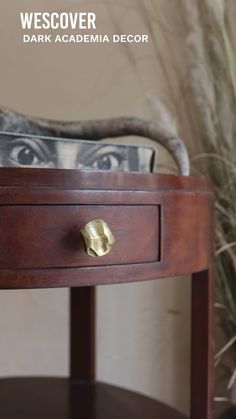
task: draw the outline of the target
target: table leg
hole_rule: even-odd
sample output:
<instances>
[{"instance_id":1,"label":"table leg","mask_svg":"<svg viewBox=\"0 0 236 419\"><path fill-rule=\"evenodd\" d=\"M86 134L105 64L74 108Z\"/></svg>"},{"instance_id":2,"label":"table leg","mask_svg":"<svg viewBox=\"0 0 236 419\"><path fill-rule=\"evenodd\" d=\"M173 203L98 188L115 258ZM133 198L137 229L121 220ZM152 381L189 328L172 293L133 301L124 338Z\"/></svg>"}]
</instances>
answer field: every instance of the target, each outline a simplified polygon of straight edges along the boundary
<instances>
[{"instance_id":1,"label":"table leg","mask_svg":"<svg viewBox=\"0 0 236 419\"><path fill-rule=\"evenodd\" d=\"M198 273L194 273L192 277L192 319L191 360L191 419L212 419L213 415L213 304L214 300L213 295L213 275L212 268Z\"/></svg>"},{"instance_id":2,"label":"table leg","mask_svg":"<svg viewBox=\"0 0 236 419\"><path fill-rule=\"evenodd\" d=\"M77 288L71 288L70 293L70 378L74 380L80 380L93 381L95 378L95 287L79 287Z\"/></svg>"}]
</instances>

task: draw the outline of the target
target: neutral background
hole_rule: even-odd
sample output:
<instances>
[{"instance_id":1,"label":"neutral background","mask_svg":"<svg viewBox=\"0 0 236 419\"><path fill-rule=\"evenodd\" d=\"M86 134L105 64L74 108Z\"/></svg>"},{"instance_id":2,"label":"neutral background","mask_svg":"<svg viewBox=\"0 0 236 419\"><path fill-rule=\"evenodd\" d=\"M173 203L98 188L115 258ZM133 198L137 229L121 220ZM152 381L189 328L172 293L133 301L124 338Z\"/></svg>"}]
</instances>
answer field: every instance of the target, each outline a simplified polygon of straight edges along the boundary
<instances>
[{"instance_id":1,"label":"neutral background","mask_svg":"<svg viewBox=\"0 0 236 419\"><path fill-rule=\"evenodd\" d=\"M185 74L184 55L184 31L182 17L178 10L178 1L155 0L155 8L157 19L153 21L153 2L148 0L98 0L94 1L64 0L14 0L10 2L0 2L0 105L32 115L61 119L84 119L128 115L160 119L160 101L174 113L176 107L183 108L183 119L179 131L187 142L190 133L184 110L188 103L180 94L180 87L177 82L176 72ZM190 298L189 278L170 279L145 283L109 286L98 288L97 345L98 354L97 371L99 379L139 391L161 399L187 413L189 404ZM68 375L68 290L24 291L1 291L0 296L0 375ZM21 41L22 34L19 21L19 11L55 11L73 11L84 10L97 12L98 32L106 33L148 33L151 24L154 35L148 46L124 45L23 45ZM141 12L144 5L150 8L150 15L147 21ZM160 149L159 164L169 162L164 152ZM166 114L165 124L171 123Z\"/></svg>"}]
</instances>

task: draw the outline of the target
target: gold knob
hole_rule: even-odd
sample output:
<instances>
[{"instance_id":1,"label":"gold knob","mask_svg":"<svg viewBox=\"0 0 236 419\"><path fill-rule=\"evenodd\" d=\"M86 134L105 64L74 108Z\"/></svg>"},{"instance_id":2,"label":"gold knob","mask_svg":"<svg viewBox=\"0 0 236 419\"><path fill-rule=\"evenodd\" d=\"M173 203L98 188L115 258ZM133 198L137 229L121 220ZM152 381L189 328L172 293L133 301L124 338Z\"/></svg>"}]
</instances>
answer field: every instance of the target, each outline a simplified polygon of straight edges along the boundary
<instances>
[{"instance_id":1,"label":"gold knob","mask_svg":"<svg viewBox=\"0 0 236 419\"><path fill-rule=\"evenodd\" d=\"M106 222L101 219L95 219L86 224L81 231L85 242L87 254L94 257L100 257L104 256L110 252L115 239L113 235Z\"/></svg>"}]
</instances>

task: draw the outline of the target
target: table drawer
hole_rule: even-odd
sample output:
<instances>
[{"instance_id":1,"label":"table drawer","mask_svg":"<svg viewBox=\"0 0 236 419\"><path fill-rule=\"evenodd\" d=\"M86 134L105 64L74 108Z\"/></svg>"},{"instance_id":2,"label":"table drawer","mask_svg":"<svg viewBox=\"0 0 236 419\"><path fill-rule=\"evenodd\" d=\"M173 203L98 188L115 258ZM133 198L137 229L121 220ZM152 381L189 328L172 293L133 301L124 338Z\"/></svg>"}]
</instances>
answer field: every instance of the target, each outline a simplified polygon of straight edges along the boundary
<instances>
[{"instance_id":1,"label":"table drawer","mask_svg":"<svg viewBox=\"0 0 236 419\"><path fill-rule=\"evenodd\" d=\"M124 264L150 262L157 261L159 257L159 205L141 205L137 206L127 205L119 205L113 206L103 205L3 205L0 208L0 269L46 268L75 267L84 266ZM83 240L80 230L85 224L96 218L100 218L106 221L114 235L116 240L110 253L100 258L94 258L86 254Z\"/></svg>"}]
</instances>

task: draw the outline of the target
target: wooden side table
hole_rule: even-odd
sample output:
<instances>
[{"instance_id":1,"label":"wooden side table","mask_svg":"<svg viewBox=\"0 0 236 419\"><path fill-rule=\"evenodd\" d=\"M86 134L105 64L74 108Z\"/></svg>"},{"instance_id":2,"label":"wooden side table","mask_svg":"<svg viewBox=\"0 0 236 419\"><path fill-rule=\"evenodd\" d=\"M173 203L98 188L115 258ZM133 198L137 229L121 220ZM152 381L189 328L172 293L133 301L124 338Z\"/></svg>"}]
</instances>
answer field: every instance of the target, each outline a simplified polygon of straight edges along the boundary
<instances>
[{"instance_id":1,"label":"wooden side table","mask_svg":"<svg viewBox=\"0 0 236 419\"><path fill-rule=\"evenodd\" d=\"M0 289L71 287L70 379L42 378L12 378L0 380L0 419L142 419L183 419L182 415L164 404L138 394L95 381L95 286L118 283L149 280L192 273L192 306L191 419L212 419L212 294L213 196L211 187L205 179L167 175L63 170L0 168ZM94 258L86 254L80 229L87 223L96 218L105 219L116 239L111 252L102 258Z\"/></svg>"}]
</instances>

